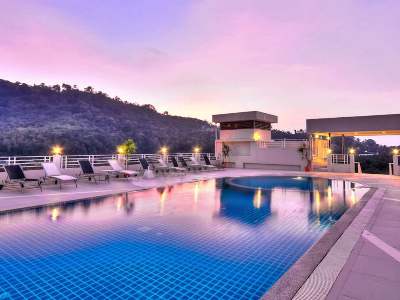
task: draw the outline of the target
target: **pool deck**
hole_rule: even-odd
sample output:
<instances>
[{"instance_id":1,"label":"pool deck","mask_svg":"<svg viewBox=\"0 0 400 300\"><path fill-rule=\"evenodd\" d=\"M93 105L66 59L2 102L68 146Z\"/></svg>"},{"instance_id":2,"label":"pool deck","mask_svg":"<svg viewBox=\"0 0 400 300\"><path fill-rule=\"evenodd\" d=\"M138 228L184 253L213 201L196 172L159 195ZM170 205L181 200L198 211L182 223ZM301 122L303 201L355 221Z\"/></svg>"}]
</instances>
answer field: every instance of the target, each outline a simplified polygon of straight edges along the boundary
<instances>
[{"instance_id":1,"label":"pool deck","mask_svg":"<svg viewBox=\"0 0 400 300\"><path fill-rule=\"evenodd\" d=\"M388 300L400 298L400 177L381 175L364 175L331 173L276 171L239 169L228 169L221 171L192 173L182 176L160 176L153 179L119 179L113 180L109 183L101 183L79 182L78 189L73 185L65 185L61 191L55 185L46 185L41 193L38 189L23 192L4 190L0 191L0 212L38 206L49 205L106 195L134 191L162 186L215 178L265 175L314 176L330 178L351 180L378 189L373 196L344 231L331 249L300 288L289 294L283 290L275 289L273 294L266 293L265 299L341 299L345 300L383 299Z\"/></svg>"}]
</instances>

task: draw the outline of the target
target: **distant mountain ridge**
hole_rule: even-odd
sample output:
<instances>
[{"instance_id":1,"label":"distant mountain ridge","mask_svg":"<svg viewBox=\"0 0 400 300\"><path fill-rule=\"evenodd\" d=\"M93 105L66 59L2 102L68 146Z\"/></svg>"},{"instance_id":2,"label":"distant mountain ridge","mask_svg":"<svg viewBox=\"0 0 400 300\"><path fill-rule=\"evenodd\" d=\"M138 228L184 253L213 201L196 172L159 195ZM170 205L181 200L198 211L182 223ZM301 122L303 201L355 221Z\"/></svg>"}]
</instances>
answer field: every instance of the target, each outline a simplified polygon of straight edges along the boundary
<instances>
[{"instance_id":1,"label":"distant mountain ridge","mask_svg":"<svg viewBox=\"0 0 400 300\"><path fill-rule=\"evenodd\" d=\"M1 131L0 148L0 155L48 155L51 146L55 144L61 144L67 154L106 154L115 152L116 146L128 138L133 138L137 144L139 153L153 153L158 151L162 145L167 145L172 152L190 152L195 145L199 145L203 151L213 151L215 134L213 126L208 122L193 118L174 116L157 112L152 105L138 105L122 101L117 97L113 99L102 92L96 92L89 86L83 91L66 84L49 87L43 84L31 86L20 82L14 83L0 79L0 127Z\"/></svg>"}]
</instances>

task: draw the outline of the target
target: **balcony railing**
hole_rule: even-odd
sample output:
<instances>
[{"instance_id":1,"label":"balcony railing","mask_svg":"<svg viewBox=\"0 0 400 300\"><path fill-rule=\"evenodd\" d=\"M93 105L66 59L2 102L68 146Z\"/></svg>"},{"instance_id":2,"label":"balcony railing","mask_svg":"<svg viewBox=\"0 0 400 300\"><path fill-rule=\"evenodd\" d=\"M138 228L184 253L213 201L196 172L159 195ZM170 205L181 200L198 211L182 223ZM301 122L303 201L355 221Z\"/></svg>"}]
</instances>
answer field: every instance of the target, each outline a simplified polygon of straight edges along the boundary
<instances>
[{"instance_id":1,"label":"balcony railing","mask_svg":"<svg viewBox=\"0 0 400 300\"><path fill-rule=\"evenodd\" d=\"M304 144L308 145L308 140L296 139L281 139L281 140L261 141L258 142L258 147L264 149L297 149Z\"/></svg>"},{"instance_id":2,"label":"balcony railing","mask_svg":"<svg viewBox=\"0 0 400 300\"><path fill-rule=\"evenodd\" d=\"M334 164L350 164L350 155L346 154L331 154L330 157L331 163Z\"/></svg>"}]
</instances>

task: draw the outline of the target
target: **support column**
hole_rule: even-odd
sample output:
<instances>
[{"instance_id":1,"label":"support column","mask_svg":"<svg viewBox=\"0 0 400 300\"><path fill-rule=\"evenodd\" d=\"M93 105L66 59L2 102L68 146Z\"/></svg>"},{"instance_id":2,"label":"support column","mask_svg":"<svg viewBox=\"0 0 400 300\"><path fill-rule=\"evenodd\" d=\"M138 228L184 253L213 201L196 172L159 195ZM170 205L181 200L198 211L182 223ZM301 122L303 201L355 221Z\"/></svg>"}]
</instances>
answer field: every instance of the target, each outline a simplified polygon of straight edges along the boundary
<instances>
[{"instance_id":1,"label":"support column","mask_svg":"<svg viewBox=\"0 0 400 300\"><path fill-rule=\"evenodd\" d=\"M400 156L398 155L393 155L393 175L395 175L400 176L400 167L399 162Z\"/></svg>"},{"instance_id":2,"label":"support column","mask_svg":"<svg viewBox=\"0 0 400 300\"><path fill-rule=\"evenodd\" d=\"M55 154L57 155L53 155L53 160L52 160L55 165L59 168L60 168L64 167L62 165L62 156L59 154Z\"/></svg>"},{"instance_id":3,"label":"support column","mask_svg":"<svg viewBox=\"0 0 400 300\"><path fill-rule=\"evenodd\" d=\"M355 173L355 155L353 154L349 154L349 163L350 173Z\"/></svg>"}]
</instances>

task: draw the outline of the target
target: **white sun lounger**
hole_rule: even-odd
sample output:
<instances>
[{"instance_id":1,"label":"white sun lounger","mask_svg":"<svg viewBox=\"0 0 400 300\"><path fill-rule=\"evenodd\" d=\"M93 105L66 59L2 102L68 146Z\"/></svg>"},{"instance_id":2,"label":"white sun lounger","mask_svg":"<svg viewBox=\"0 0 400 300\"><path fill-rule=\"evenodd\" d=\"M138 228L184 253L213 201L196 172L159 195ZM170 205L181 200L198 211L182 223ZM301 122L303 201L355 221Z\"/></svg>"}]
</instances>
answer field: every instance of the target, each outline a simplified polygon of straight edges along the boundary
<instances>
[{"instance_id":1,"label":"white sun lounger","mask_svg":"<svg viewBox=\"0 0 400 300\"><path fill-rule=\"evenodd\" d=\"M59 184L60 190L62 186L62 182L74 182L77 188L77 184L78 178L74 177L75 176L66 175L62 174L60 170L56 165L55 163L42 163L42 166L44 170L45 174L45 178L50 178L55 180Z\"/></svg>"},{"instance_id":2,"label":"white sun lounger","mask_svg":"<svg viewBox=\"0 0 400 300\"><path fill-rule=\"evenodd\" d=\"M140 173L139 172L132 170L127 170L123 168L120 164L118 160L112 159L113 160L108 160L108 162L112 169L110 170L103 170L103 172L114 173L116 173L122 175L126 177L131 176L136 176Z\"/></svg>"},{"instance_id":3,"label":"white sun lounger","mask_svg":"<svg viewBox=\"0 0 400 300\"><path fill-rule=\"evenodd\" d=\"M206 166L199 163L195 157L190 157L191 162L190 167L199 169L200 170L206 167Z\"/></svg>"}]
</instances>

